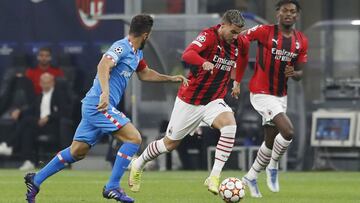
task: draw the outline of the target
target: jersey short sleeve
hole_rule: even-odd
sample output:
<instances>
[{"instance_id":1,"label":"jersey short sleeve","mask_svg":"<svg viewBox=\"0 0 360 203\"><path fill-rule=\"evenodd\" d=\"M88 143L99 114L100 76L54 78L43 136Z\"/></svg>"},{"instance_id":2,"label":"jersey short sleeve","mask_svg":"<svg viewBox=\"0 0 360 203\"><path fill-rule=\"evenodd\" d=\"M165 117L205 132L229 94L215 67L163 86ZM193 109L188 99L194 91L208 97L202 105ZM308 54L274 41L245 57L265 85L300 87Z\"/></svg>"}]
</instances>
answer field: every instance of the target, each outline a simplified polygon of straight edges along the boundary
<instances>
[{"instance_id":1,"label":"jersey short sleeve","mask_svg":"<svg viewBox=\"0 0 360 203\"><path fill-rule=\"evenodd\" d=\"M302 44L300 49L299 54L297 61L297 63L306 63L307 61L307 55L308 45L308 41L306 37L303 37Z\"/></svg>"},{"instance_id":2,"label":"jersey short sleeve","mask_svg":"<svg viewBox=\"0 0 360 203\"><path fill-rule=\"evenodd\" d=\"M129 51L126 45L118 41L118 42L113 43L111 47L106 51L104 55L112 59L115 64L116 65Z\"/></svg>"}]
</instances>

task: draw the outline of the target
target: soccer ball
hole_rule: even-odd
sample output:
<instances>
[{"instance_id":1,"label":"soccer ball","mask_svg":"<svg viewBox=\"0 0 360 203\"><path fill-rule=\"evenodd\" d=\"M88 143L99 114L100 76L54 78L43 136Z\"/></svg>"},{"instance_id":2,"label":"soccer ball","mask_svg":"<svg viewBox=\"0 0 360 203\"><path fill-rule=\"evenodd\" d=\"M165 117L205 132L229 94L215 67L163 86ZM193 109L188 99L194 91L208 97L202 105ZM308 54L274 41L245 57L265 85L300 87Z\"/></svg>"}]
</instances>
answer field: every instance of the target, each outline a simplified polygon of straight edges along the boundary
<instances>
[{"instance_id":1,"label":"soccer ball","mask_svg":"<svg viewBox=\"0 0 360 203\"><path fill-rule=\"evenodd\" d=\"M244 198L245 194L245 186L242 182L242 181L237 178L233 177L229 177L222 181L222 182L219 187L219 193L222 199L227 203L235 203L240 202L241 199Z\"/></svg>"}]
</instances>

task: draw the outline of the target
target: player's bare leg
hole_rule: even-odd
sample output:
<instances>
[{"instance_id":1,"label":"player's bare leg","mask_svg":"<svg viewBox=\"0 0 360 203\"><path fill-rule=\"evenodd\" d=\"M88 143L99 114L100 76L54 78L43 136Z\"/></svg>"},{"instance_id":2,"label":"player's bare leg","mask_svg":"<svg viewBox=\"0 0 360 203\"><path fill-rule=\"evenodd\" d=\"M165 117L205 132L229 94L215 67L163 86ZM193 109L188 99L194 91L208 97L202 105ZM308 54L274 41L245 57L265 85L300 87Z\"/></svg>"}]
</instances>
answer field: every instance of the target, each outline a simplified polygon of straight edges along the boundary
<instances>
[{"instance_id":1,"label":"player's bare leg","mask_svg":"<svg viewBox=\"0 0 360 203\"><path fill-rule=\"evenodd\" d=\"M280 188L279 186L278 173L278 168L279 168L278 164L279 160L281 157L286 151L291 142L294 133L293 126L290 120L285 113L280 113L274 117L273 122L276 126L279 132L273 140L273 145L270 163L268 165L266 169L267 179L267 185L272 192L279 192Z\"/></svg>"},{"instance_id":2,"label":"player's bare leg","mask_svg":"<svg viewBox=\"0 0 360 203\"><path fill-rule=\"evenodd\" d=\"M132 161L130 169L130 173L128 182L130 187L130 190L134 192L139 192L140 190L142 172L144 167L146 163L156 158L161 154L169 152L173 150L180 144L181 140L173 140L166 136L164 138L151 142L140 156Z\"/></svg>"},{"instance_id":3,"label":"player's bare leg","mask_svg":"<svg viewBox=\"0 0 360 203\"><path fill-rule=\"evenodd\" d=\"M229 157L233 147L235 139L236 129L236 122L234 117L233 112L224 112L217 116L212 125L215 128L219 129L221 133L218 143L216 147L214 164L211 172L209 177L205 180L204 184L212 194L218 194L218 190L220 182L220 177L222 169Z\"/></svg>"}]
</instances>

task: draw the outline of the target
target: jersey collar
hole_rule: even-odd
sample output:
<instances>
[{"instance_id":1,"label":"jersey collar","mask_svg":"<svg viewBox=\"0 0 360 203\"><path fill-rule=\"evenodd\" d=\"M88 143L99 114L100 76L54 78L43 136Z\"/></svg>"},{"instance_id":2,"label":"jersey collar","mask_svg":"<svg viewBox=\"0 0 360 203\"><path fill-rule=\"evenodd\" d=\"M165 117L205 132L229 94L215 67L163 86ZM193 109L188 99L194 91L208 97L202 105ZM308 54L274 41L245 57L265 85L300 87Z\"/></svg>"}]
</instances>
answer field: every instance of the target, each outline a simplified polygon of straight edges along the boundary
<instances>
[{"instance_id":1,"label":"jersey collar","mask_svg":"<svg viewBox=\"0 0 360 203\"><path fill-rule=\"evenodd\" d=\"M134 47L132 43L129 39L130 38L126 37L130 46L131 47L133 52L136 53L137 53L137 51Z\"/></svg>"}]
</instances>

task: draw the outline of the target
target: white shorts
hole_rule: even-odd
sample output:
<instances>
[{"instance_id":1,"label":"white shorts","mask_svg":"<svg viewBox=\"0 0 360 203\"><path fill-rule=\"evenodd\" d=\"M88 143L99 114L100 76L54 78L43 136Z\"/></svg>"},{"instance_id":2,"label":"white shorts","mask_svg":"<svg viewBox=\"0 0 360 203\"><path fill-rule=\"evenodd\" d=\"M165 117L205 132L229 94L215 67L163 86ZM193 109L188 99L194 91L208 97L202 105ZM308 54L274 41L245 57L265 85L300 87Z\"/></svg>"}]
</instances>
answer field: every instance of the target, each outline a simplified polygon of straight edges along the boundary
<instances>
[{"instance_id":1,"label":"white shorts","mask_svg":"<svg viewBox=\"0 0 360 203\"><path fill-rule=\"evenodd\" d=\"M250 93L250 101L255 110L262 116L262 124L265 125L270 125L274 126L274 124L272 121L275 116L280 113L286 113L287 105L287 96L279 97L273 95L263 94L256 94Z\"/></svg>"},{"instance_id":2,"label":"white shorts","mask_svg":"<svg viewBox=\"0 0 360 203\"><path fill-rule=\"evenodd\" d=\"M189 104L183 101L177 97L174 106L169 123L167 129L166 134L170 139L175 140L179 140L184 138L185 136L194 132L200 124L202 122L209 126L211 126L213 122L217 116L224 112L233 112L231 108L227 105L223 99L217 99L211 102L206 105L195 105Z\"/></svg>"}]
</instances>

